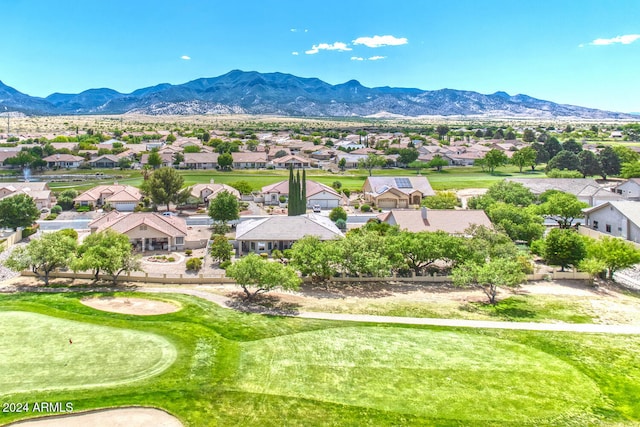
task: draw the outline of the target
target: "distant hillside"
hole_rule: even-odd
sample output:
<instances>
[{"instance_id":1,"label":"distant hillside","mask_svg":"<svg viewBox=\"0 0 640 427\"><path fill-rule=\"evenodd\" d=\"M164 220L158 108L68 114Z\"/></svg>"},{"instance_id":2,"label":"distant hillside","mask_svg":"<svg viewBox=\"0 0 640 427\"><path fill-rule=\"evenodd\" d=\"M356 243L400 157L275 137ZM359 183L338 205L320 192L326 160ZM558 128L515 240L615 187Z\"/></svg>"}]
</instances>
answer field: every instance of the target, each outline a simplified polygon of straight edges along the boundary
<instances>
[{"instance_id":1,"label":"distant hillside","mask_svg":"<svg viewBox=\"0 0 640 427\"><path fill-rule=\"evenodd\" d=\"M55 93L45 98L30 97L0 82L0 112L5 109L31 114L122 114L133 113L157 115L174 114L184 115L201 114L267 114L285 116L320 117L390 117L449 116L506 117L522 118L635 119L634 115L559 104L522 95L511 96L503 91L488 95L475 92L449 89L426 91L418 89L382 87L368 88L353 80L334 86L316 78L303 78L288 74L249 72L235 70L217 77L197 79L180 85L162 84L137 90L129 94L123 94L111 89L91 89L78 94Z\"/></svg>"}]
</instances>

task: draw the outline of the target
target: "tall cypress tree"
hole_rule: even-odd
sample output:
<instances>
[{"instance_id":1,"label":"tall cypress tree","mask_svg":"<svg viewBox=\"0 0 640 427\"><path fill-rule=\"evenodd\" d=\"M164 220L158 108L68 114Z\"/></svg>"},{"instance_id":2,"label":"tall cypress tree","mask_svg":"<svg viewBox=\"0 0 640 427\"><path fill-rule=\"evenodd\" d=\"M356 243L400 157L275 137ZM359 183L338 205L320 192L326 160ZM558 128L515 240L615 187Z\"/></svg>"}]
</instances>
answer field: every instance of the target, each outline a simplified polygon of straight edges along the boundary
<instances>
[{"instance_id":1,"label":"tall cypress tree","mask_svg":"<svg viewBox=\"0 0 640 427\"><path fill-rule=\"evenodd\" d=\"M301 214L305 214L306 212L307 205L306 190L306 171L304 168L302 173L301 194Z\"/></svg>"},{"instance_id":2,"label":"tall cypress tree","mask_svg":"<svg viewBox=\"0 0 640 427\"><path fill-rule=\"evenodd\" d=\"M296 203L295 180L293 172L293 165L290 165L289 182L288 209L288 216L296 216Z\"/></svg>"}]
</instances>

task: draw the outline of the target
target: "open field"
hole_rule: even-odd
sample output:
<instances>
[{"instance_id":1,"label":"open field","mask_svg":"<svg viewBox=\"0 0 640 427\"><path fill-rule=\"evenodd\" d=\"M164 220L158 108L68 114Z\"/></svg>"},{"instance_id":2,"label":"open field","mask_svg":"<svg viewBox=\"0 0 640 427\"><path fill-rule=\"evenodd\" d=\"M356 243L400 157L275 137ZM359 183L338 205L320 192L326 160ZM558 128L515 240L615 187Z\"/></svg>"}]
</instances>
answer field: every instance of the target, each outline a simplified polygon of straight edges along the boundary
<instances>
[{"instance_id":1,"label":"open field","mask_svg":"<svg viewBox=\"0 0 640 427\"><path fill-rule=\"evenodd\" d=\"M163 295L163 299L182 307L178 312L154 316L136 316L97 311L80 303L84 293L26 294L0 295L0 315L45 318L48 323L83 325L86 329L103 328L166 341L177 351L175 361L159 374L123 384L83 389L55 390L59 378L42 375L32 390L4 395L3 402L44 401L72 401L76 411L105 407L138 405L164 408L188 426L225 425L297 426L384 425L571 425L629 425L640 421L640 336L496 330L371 324L308 320L242 313L213 305L200 299L179 295ZM103 351L100 342L86 342L102 359L117 358L124 354L133 359L142 357L128 346ZM32 349L30 342L7 338L4 326L0 341L24 352ZM37 372L50 363L50 357L39 357L21 372ZM1 413L1 424L30 415ZM12 321L17 332L31 332L29 324ZM1 369L0 383L13 374ZM79 370L91 370L85 363L74 363ZM17 363L15 355L3 359L3 363ZM134 297L142 294L120 293L108 295ZM61 357L61 362L74 362L73 357ZM93 382L98 382L100 374L92 373ZM118 370L106 368L105 375Z\"/></svg>"}]
</instances>

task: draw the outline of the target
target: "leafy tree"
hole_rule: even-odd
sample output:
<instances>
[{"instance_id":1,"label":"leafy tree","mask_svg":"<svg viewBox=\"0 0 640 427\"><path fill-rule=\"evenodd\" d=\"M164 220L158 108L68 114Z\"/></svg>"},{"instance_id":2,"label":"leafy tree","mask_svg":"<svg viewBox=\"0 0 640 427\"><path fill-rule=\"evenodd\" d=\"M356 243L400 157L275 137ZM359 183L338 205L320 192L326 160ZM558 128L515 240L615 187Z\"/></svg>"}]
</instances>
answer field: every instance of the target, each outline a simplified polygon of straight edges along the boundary
<instances>
[{"instance_id":1,"label":"leafy tree","mask_svg":"<svg viewBox=\"0 0 640 427\"><path fill-rule=\"evenodd\" d=\"M384 277L389 275L392 267L396 264L398 257L397 251L388 243L384 235L362 229L355 232L348 232L344 239L337 241L336 244L340 254L340 270L352 276L364 275L362 276Z\"/></svg>"},{"instance_id":2,"label":"leafy tree","mask_svg":"<svg viewBox=\"0 0 640 427\"><path fill-rule=\"evenodd\" d=\"M401 255L408 268L414 271L417 275L423 273L425 268L437 261L442 261L456 263L461 261L464 257L464 252L463 248L464 244L463 238L452 236L444 231L428 232L420 232L416 233L403 231L393 237L394 242L389 244Z\"/></svg>"},{"instance_id":3,"label":"leafy tree","mask_svg":"<svg viewBox=\"0 0 640 427\"><path fill-rule=\"evenodd\" d=\"M341 171L344 171L346 167L346 158L341 158L338 163L338 167L339 167Z\"/></svg>"},{"instance_id":4,"label":"leafy tree","mask_svg":"<svg viewBox=\"0 0 640 427\"><path fill-rule=\"evenodd\" d=\"M506 134L505 136L505 140L514 140L516 139L516 135L513 129L508 129Z\"/></svg>"},{"instance_id":5,"label":"leafy tree","mask_svg":"<svg viewBox=\"0 0 640 427\"><path fill-rule=\"evenodd\" d=\"M536 165L536 159L538 154L532 147L526 147L514 153L511 159L512 164L519 167L519 171L521 174L524 167L529 166L534 170Z\"/></svg>"},{"instance_id":6,"label":"leafy tree","mask_svg":"<svg viewBox=\"0 0 640 427\"><path fill-rule=\"evenodd\" d=\"M290 261L292 266L296 269L304 276L311 277L313 282L326 282L336 275L341 258L340 251L336 241L320 241L317 236L305 236L292 245Z\"/></svg>"},{"instance_id":7,"label":"leafy tree","mask_svg":"<svg viewBox=\"0 0 640 427\"><path fill-rule=\"evenodd\" d=\"M621 164L628 163L632 163L640 161L640 153L637 152L626 146L620 145L616 145L612 147L614 152L615 152L619 159Z\"/></svg>"},{"instance_id":8,"label":"leafy tree","mask_svg":"<svg viewBox=\"0 0 640 427\"><path fill-rule=\"evenodd\" d=\"M606 265L603 261L593 258L586 258L581 261L578 265L579 269L589 274L591 284L593 284L596 277L601 276L606 269Z\"/></svg>"},{"instance_id":9,"label":"leafy tree","mask_svg":"<svg viewBox=\"0 0 640 427\"><path fill-rule=\"evenodd\" d=\"M222 191L214 198L209 201L208 215L215 221L220 222L226 227L228 221L239 219L239 202L235 195L227 191Z\"/></svg>"},{"instance_id":10,"label":"leafy tree","mask_svg":"<svg viewBox=\"0 0 640 427\"><path fill-rule=\"evenodd\" d=\"M154 171L148 181L148 189L150 197L156 205L166 204L167 212L170 208L170 203L180 204L184 202L189 197L189 193L188 189L181 190L184 180L180 173L174 169L169 167L165 167Z\"/></svg>"},{"instance_id":11,"label":"leafy tree","mask_svg":"<svg viewBox=\"0 0 640 427\"><path fill-rule=\"evenodd\" d=\"M467 252L464 258L477 263L481 263L494 258L516 259L518 253L518 249L514 242L505 233L483 226L479 226L474 224L465 230L465 235L472 236L466 242L465 248Z\"/></svg>"},{"instance_id":12,"label":"leafy tree","mask_svg":"<svg viewBox=\"0 0 640 427\"><path fill-rule=\"evenodd\" d=\"M213 261L219 263L230 260L233 249L233 247L226 237L221 234L217 234L213 239L211 243L210 249L210 253Z\"/></svg>"},{"instance_id":13,"label":"leafy tree","mask_svg":"<svg viewBox=\"0 0 640 427\"><path fill-rule=\"evenodd\" d=\"M435 155L427 164L429 168L435 168L437 172L441 172L443 167L448 166L449 164L450 163L439 155Z\"/></svg>"},{"instance_id":14,"label":"leafy tree","mask_svg":"<svg viewBox=\"0 0 640 427\"><path fill-rule=\"evenodd\" d=\"M253 300L258 293L265 293L276 288L281 288L287 290L295 290L299 288L301 281L292 267L284 265L278 262L269 262L253 252L230 265L226 270L226 275L234 279L243 290L245 294L245 299L249 301ZM255 291L251 292L248 287L256 287Z\"/></svg>"},{"instance_id":15,"label":"leafy tree","mask_svg":"<svg viewBox=\"0 0 640 427\"><path fill-rule=\"evenodd\" d=\"M387 161L383 157L373 153L369 153L366 158L358 160L358 167L362 169L366 169L371 177L372 175L372 170L377 167L381 167L385 165Z\"/></svg>"},{"instance_id":16,"label":"leafy tree","mask_svg":"<svg viewBox=\"0 0 640 427\"><path fill-rule=\"evenodd\" d=\"M242 194L250 194L253 190L253 188L249 182L244 180L242 180L238 181L230 182L228 185L234 188L240 192Z\"/></svg>"},{"instance_id":17,"label":"leafy tree","mask_svg":"<svg viewBox=\"0 0 640 427\"><path fill-rule=\"evenodd\" d=\"M412 169L416 169L416 173L419 175L422 169L430 167L429 162L415 161L408 164L408 167Z\"/></svg>"},{"instance_id":18,"label":"leafy tree","mask_svg":"<svg viewBox=\"0 0 640 427\"><path fill-rule=\"evenodd\" d=\"M486 209L492 204L496 202L503 202L518 206L529 206L535 201L535 197L533 193L521 183L503 180L490 186L485 195L473 197L468 202L469 208L474 209Z\"/></svg>"},{"instance_id":19,"label":"leafy tree","mask_svg":"<svg viewBox=\"0 0 640 427\"><path fill-rule=\"evenodd\" d=\"M232 168L233 163L233 159L232 155L228 152L223 152L225 153L220 154L218 158L218 163L219 167L223 170L227 170Z\"/></svg>"},{"instance_id":20,"label":"leafy tree","mask_svg":"<svg viewBox=\"0 0 640 427\"><path fill-rule=\"evenodd\" d=\"M603 179L605 179L610 175L619 175L621 168L620 160L614 150L609 146L601 150L598 155L598 159L600 163L600 167L601 169L600 173Z\"/></svg>"},{"instance_id":21,"label":"leafy tree","mask_svg":"<svg viewBox=\"0 0 640 427\"><path fill-rule=\"evenodd\" d=\"M557 265L561 267L561 271L564 271L565 267L572 266L577 266L580 261L585 257L587 252L583 238L575 230L565 229L551 229L545 239L543 255L547 263L551 265Z\"/></svg>"},{"instance_id":22,"label":"leafy tree","mask_svg":"<svg viewBox=\"0 0 640 427\"><path fill-rule=\"evenodd\" d=\"M13 157L5 159L3 163L6 165L14 166L18 166L23 169L31 164L35 159L35 157L31 155L28 151L20 151Z\"/></svg>"},{"instance_id":23,"label":"leafy tree","mask_svg":"<svg viewBox=\"0 0 640 427\"><path fill-rule=\"evenodd\" d=\"M523 133L523 137L522 138L524 142L534 142L535 140L535 134L534 130L530 129L525 129Z\"/></svg>"},{"instance_id":24,"label":"leafy tree","mask_svg":"<svg viewBox=\"0 0 640 427\"><path fill-rule=\"evenodd\" d=\"M450 128L446 125L438 125L436 128L436 133L438 134L439 140L443 140L450 130Z\"/></svg>"},{"instance_id":25,"label":"leafy tree","mask_svg":"<svg viewBox=\"0 0 640 427\"><path fill-rule=\"evenodd\" d=\"M166 140L168 143L172 143L176 141L177 138L176 137L173 133L171 133L167 136Z\"/></svg>"},{"instance_id":26,"label":"leafy tree","mask_svg":"<svg viewBox=\"0 0 640 427\"><path fill-rule=\"evenodd\" d=\"M287 152L284 150L279 150L275 153L274 157L277 158L279 158L287 156Z\"/></svg>"},{"instance_id":27,"label":"leafy tree","mask_svg":"<svg viewBox=\"0 0 640 427\"><path fill-rule=\"evenodd\" d=\"M157 149L153 149L149 155L147 161L148 165L152 167L154 169L156 169L162 165L162 159Z\"/></svg>"},{"instance_id":28,"label":"leafy tree","mask_svg":"<svg viewBox=\"0 0 640 427\"><path fill-rule=\"evenodd\" d=\"M485 154L484 159L486 163L487 169L488 167L490 173L494 174L496 168L504 166L508 163L509 159L506 154L502 151L497 149L493 149Z\"/></svg>"},{"instance_id":29,"label":"leafy tree","mask_svg":"<svg viewBox=\"0 0 640 427\"><path fill-rule=\"evenodd\" d=\"M608 278L613 280L613 275L617 270L630 267L640 262L640 250L636 249L634 245L630 242L619 238L605 236L588 246L588 256L604 263L608 271Z\"/></svg>"},{"instance_id":30,"label":"leafy tree","mask_svg":"<svg viewBox=\"0 0 640 427\"><path fill-rule=\"evenodd\" d=\"M413 148L407 148L403 149L400 149L399 154L398 160L401 164L408 165L413 162L417 160L419 156L419 153L417 149Z\"/></svg>"},{"instance_id":31,"label":"leafy tree","mask_svg":"<svg viewBox=\"0 0 640 427\"><path fill-rule=\"evenodd\" d=\"M562 143L562 150L564 150L572 152L577 155L578 154L582 151L583 151L582 145L577 142L573 139L568 139Z\"/></svg>"},{"instance_id":32,"label":"leafy tree","mask_svg":"<svg viewBox=\"0 0 640 427\"><path fill-rule=\"evenodd\" d=\"M495 305L497 302L497 293L499 287L507 287L514 288L525 281L526 276L522 269L520 264L515 260L509 259L497 258L484 263L480 263L468 262L453 269L452 276L453 282L455 286L467 287L468 286L476 287L482 290L488 298L488 302Z\"/></svg>"},{"instance_id":33,"label":"leafy tree","mask_svg":"<svg viewBox=\"0 0 640 427\"><path fill-rule=\"evenodd\" d=\"M640 161L636 162L630 163L624 163L622 166L621 171L621 175L622 177L627 179L632 178L636 178L640 177Z\"/></svg>"},{"instance_id":34,"label":"leafy tree","mask_svg":"<svg viewBox=\"0 0 640 427\"><path fill-rule=\"evenodd\" d=\"M29 268L41 280L48 286L50 273L56 269L66 267L71 263L77 246L77 241L66 235L55 232L43 234L41 238L32 240L25 246L19 247L13 251L5 262L4 265L13 270L19 271Z\"/></svg>"},{"instance_id":35,"label":"leafy tree","mask_svg":"<svg viewBox=\"0 0 640 427\"><path fill-rule=\"evenodd\" d=\"M202 149L198 146L194 145L191 145L184 147L184 153L199 153L201 150Z\"/></svg>"},{"instance_id":36,"label":"leafy tree","mask_svg":"<svg viewBox=\"0 0 640 427\"><path fill-rule=\"evenodd\" d=\"M536 142L531 145L532 146L530 147L537 151L537 155L535 161L536 165L537 165L548 162L550 158L548 151L546 150L542 144Z\"/></svg>"},{"instance_id":37,"label":"leafy tree","mask_svg":"<svg viewBox=\"0 0 640 427\"><path fill-rule=\"evenodd\" d=\"M530 208L524 208L502 202L496 202L487 208L487 213L493 224L503 229L510 238L514 241L525 241L530 244L532 240L541 238L544 232L543 219Z\"/></svg>"},{"instance_id":38,"label":"leafy tree","mask_svg":"<svg viewBox=\"0 0 640 427\"><path fill-rule=\"evenodd\" d=\"M118 167L122 170L131 168L132 163L130 159L126 157L123 157L119 159L118 163Z\"/></svg>"},{"instance_id":39,"label":"leafy tree","mask_svg":"<svg viewBox=\"0 0 640 427\"><path fill-rule=\"evenodd\" d=\"M68 189L61 192L57 197L57 203L65 210L71 210L74 205L74 199L78 196L78 192L72 189Z\"/></svg>"},{"instance_id":40,"label":"leafy tree","mask_svg":"<svg viewBox=\"0 0 640 427\"><path fill-rule=\"evenodd\" d=\"M423 199L421 205L430 209L453 209L461 206L461 203L454 192L450 191L438 191L435 196L429 196Z\"/></svg>"},{"instance_id":41,"label":"leafy tree","mask_svg":"<svg viewBox=\"0 0 640 427\"><path fill-rule=\"evenodd\" d=\"M94 275L94 281L98 281L98 277L101 271L111 276L114 286L122 273L140 270L140 256L134 255L129 238L125 235L109 229L97 233L91 234L85 238L82 244L78 249L78 254L76 259L72 262L71 266L74 271L87 270L92 270Z\"/></svg>"},{"instance_id":42,"label":"leafy tree","mask_svg":"<svg viewBox=\"0 0 640 427\"><path fill-rule=\"evenodd\" d=\"M549 171L554 169L563 170L578 170L580 166L580 162L576 154L570 151L562 150L547 163L546 170Z\"/></svg>"},{"instance_id":43,"label":"leafy tree","mask_svg":"<svg viewBox=\"0 0 640 427\"><path fill-rule=\"evenodd\" d=\"M347 214L344 208L338 206L338 207L332 209L329 215L329 217L334 223L338 220L341 219L345 221L347 220Z\"/></svg>"},{"instance_id":44,"label":"leafy tree","mask_svg":"<svg viewBox=\"0 0 640 427\"><path fill-rule=\"evenodd\" d=\"M29 196L25 194L18 194L13 196L7 197L0 199L0 227L5 228L15 229L18 227L26 227L32 225L35 220L39 217L39 211L33 199Z\"/></svg>"},{"instance_id":45,"label":"leafy tree","mask_svg":"<svg viewBox=\"0 0 640 427\"><path fill-rule=\"evenodd\" d=\"M600 172L600 164L596 156L593 152L587 150L583 150L578 154L579 164L579 170L582 174L584 179L588 176L598 175Z\"/></svg>"},{"instance_id":46,"label":"leafy tree","mask_svg":"<svg viewBox=\"0 0 640 427\"><path fill-rule=\"evenodd\" d=\"M547 152L549 156L549 158L553 158L554 157L561 151L562 151L562 147L560 143L556 137L553 136L549 138L544 142L544 148Z\"/></svg>"},{"instance_id":47,"label":"leafy tree","mask_svg":"<svg viewBox=\"0 0 640 427\"><path fill-rule=\"evenodd\" d=\"M185 267L186 267L186 270L196 271L196 272L200 270L202 267L202 261L200 258L194 257L192 258L187 259Z\"/></svg>"},{"instance_id":48,"label":"leafy tree","mask_svg":"<svg viewBox=\"0 0 640 427\"><path fill-rule=\"evenodd\" d=\"M545 195L546 192L541 195L541 199L546 200L535 208L538 213L546 218L556 221L561 229L567 229L571 227L574 219L583 217L582 209L587 208L589 204L579 201L575 195L551 190L553 193Z\"/></svg>"}]
</instances>

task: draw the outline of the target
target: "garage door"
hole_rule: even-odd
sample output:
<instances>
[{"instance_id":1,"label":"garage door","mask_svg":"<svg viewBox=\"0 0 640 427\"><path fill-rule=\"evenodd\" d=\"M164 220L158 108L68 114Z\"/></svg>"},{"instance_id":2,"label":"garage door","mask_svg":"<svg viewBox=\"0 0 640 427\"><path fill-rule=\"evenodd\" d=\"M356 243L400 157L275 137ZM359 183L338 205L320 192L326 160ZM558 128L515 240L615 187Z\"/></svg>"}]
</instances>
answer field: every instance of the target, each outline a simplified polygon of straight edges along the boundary
<instances>
[{"instance_id":1,"label":"garage door","mask_svg":"<svg viewBox=\"0 0 640 427\"><path fill-rule=\"evenodd\" d=\"M378 207L380 208L389 209L396 208L396 199L378 199Z\"/></svg>"}]
</instances>

